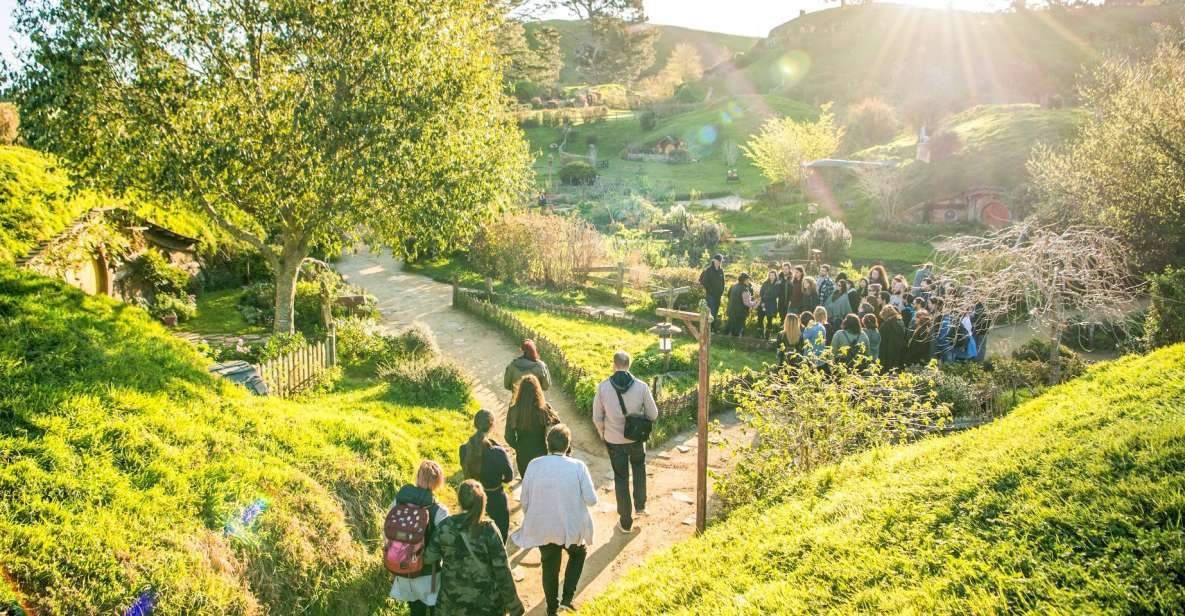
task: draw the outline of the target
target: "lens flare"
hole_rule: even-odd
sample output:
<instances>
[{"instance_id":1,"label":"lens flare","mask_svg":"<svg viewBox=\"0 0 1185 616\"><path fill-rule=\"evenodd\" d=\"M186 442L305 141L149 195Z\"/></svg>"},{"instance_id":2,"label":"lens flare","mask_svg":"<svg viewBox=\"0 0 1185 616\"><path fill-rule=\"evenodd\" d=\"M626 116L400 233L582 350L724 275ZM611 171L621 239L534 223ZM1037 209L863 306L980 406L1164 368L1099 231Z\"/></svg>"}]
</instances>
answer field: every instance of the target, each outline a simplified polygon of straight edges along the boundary
<instances>
[{"instance_id":1,"label":"lens flare","mask_svg":"<svg viewBox=\"0 0 1185 616\"><path fill-rule=\"evenodd\" d=\"M711 145L717 140L718 132L715 126L709 125L705 125L697 131L696 140L703 145Z\"/></svg>"},{"instance_id":2,"label":"lens flare","mask_svg":"<svg viewBox=\"0 0 1185 616\"><path fill-rule=\"evenodd\" d=\"M224 531L227 536L243 537L247 533L251 531L253 526L259 517L267 508L268 504L265 499L259 498L246 507L237 515L232 517L224 526Z\"/></svg>"},{"instance_id":3,"label":"lens flare","mask_svg":"<svg viewBox=\"0 0 1185 616\"><path fill-rule=\"evenodd\" d=\"M776 71L787 84L794 84L801 80L808 74L811 67L811 61L809 55L800 50L793 50L784 55L775 63Z\"/></svg>"},{"instance_id":4,"label":"lens flare","mask_svg":"<svg viewBox=\"0 0 1185 616\"><path fill-rule=\"evenodd\" d=\"M733 120L731 116L728 111L721 111L720 116L720 120L721 124L726 126L731 124Z\"/></svg>"},{"instance_id":5,"label":"lens flare","mask_svg":"<svg viewBox=\"0 0 1185 616\"><path fill-rule=\"evenodd\" d=\"M743 108L739 104L734 101L730 101L727 106L727 112L732 118L737 119L743 118L745 114Z\"/></svg>"},{"instance_id":6,"label":"lens flare","mask_svg":"<svg viewBox=\"0 0 1185 616\"><path fill-rule=\"evenodd\" d=\"M142 593L132 605L124 612L124 616L149 616L153 612L159 601L157 594L154 589L148 589Z\"/></svg>"}]
</instances>

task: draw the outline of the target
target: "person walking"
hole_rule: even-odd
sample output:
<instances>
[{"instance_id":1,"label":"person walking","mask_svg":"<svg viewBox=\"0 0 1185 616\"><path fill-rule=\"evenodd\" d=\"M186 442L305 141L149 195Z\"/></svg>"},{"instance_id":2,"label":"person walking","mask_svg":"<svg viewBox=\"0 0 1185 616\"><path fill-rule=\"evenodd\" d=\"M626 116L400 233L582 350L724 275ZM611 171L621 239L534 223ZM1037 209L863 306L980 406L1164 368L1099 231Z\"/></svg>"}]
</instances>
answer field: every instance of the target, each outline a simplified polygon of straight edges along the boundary
<instances>
[{"instance_id":1,"label":"person walking","mask_svg":"<svg viewBox=\"0 0 1185 616\"><path fill-rule=\"evenodd\" d=\"M534 375L525 375L515 390L507 415L504 435L507 443L514 449L517 468L520 476L525 475L526 468L532 460L546 453L545 437L548 429L559 422L559 418L546 400L540 383Z\"/></svg>"},{"instance_id":2,"label":"person walking","mask_svg":"<svg viewBox=\"0 0 1185 616\"><path fill-rule=\"evenodd\" d=\"M594 527L589 508L596 505L598 500L591 476L585 463L570 456L571 431L561 423L550 428L547 437L548 454L532 461L524 476L520 502L524 513L522 525L513 535L514 543L524 550L538 546L541 555L542 581L548 616L574 609L573 601L587 554L587 547L593 543ZM562 591L559 576L563 553L569 557L564 573Z\"/></svg>"},{"instance_id":3,"label":"person walking","mask_svg":"<svg viewBox=\"0 0 1185 616\"><path fill-rule=\"evenodd\" d=\"M777 272L771 268L768 273L767 278L761 285L759 293L758 321L764 337L768 337L768 333L779 320L779 304L782 298L782 285L779 281Z\"/></svg>"},{"instance_id":4,"label":"person walking","mask_svg":"<svg viewBox=\"0 0 1185 616\"><path fill-rule=\"evenodd\" d=\"M634 531L634 515L646 515L646 481L645 444L625 437L626 415L642 416L651 421L657 420L658 409L650 389L645 382L637 379L630 372L631 356L622 349L613 355L613 375L599 384L594 395L592 414L595 427L606 445L614 476L614 484L619 520L618 529L626 533ZM633 481L632 501L630 486L631 472Z\"/></svg>"},{"instance_id":5,"label":"person walking","mask_svg":"<svg viewBox=\"0 0 1185 616\"><path fill-rule=\"evenodd\" d=\"M883 371L898 370L905 366L905 361L908 335L898 311L892 305L886 305L881 311L879 358Z\"/></svg>"},{"instance_id":6,"label":"person walking","mask_svg":"<svg viewBox=\"0 0 1185 616\"><path fill-rule=\"evenodd\" d=\"M460 446L460 457L463 475L467 479L479 480L486 493L484 500L486 508L485 512L495 524L504 541L508 536L509 528L509 512L507 495L505 485L514 479L515 475L508 452L490 439L489 435L494 425L494 414L484 408L476 413L473 420L475 432L469 440Z\"/></svg>"},{"instance_id":7,"label":"person walking","mask_svg":"<svg viewBox=\"0 0 1185 616\"><path fill-rule=\"evenodd\" d=\"M725 290L725 277L723 267L723 255L718 253L713 255L710 265L700 273L698 282L704 287L706 296L705 300L712 316L711 328L713 332L719 332L719 311L723 294Z\"/></svg>"},{"instance_id":8,"label":"person walking","mask_svg":"<svg viewBox=\"0 0 1185 616\"><path fill-rule=\"evenodd\" d=\"M841 328L834 334L831 346L832 353L836 360L851 365L859 365L860 357L868 357L869 339L863 331L859 317L855 314L849 314L844 317Z\"/></svg>"},{"instance_id":9,"label":"person walking","mask_svg":"<svg viewBox=\"0 0 1185 616\"><path fill-rule=\"evenodd\" d=\"M547 365L541 360L536 346L532 340L528 339L523 341L521 347L522 355L511 362L507 367L504 374L504 388L509 391L514 391L519 381L526 375L534 375L538 380L543 391L547 391L551 384L551 378Z\"/></svg>"},{"instance_id":10,"label":"person walking","mask_svg":"<svg viewBox=\"0 0 1185 616\"><path fill-rule=\"evenodd\" d=\"M728 320L725 334L739 338L742 334L751 309L757 306L757 302L753 297L753 289L749 283L750 277L748 273L741 273L737 281L729 291L729 303L727 309Z\"/></svg>"},{"instance_id":11,"label":"person walking","mask_svg":"<svg viewBox=\"0 0 1185 616\"><path fill-rule=\"evenodd\" d=\"M444 485L445 477L442 467L435 461L423 460L418 468L414 484L406 484L398 490L390 509L394 510L401 505L409 505L427 510L429 518L424 540L425 552L435 544L437 533L442 523L449 515L448 509L436 501L434 493ZM396 574L389 593L391 598L408 604L411 616L427 616L438 601L441 584L438 565L426 563L418 573L405 576Z\"/></svg>"},{"instance_id":12,"label":"person walking","mask_svg":"<svg viewBox=\"0 0 1185 616\"><path fill-rule=\"evenodd\" d=\"M465 480L457 489L457 498L461 513L443 521L436 533L436 540L428 544L425 553L425 562L435 565L443 563L440 595L435 614L441 616L521 616L525 610L514 583L503 540L494 524L484 516L487 493L477 480Z\"/></svg>"}]
</instances>

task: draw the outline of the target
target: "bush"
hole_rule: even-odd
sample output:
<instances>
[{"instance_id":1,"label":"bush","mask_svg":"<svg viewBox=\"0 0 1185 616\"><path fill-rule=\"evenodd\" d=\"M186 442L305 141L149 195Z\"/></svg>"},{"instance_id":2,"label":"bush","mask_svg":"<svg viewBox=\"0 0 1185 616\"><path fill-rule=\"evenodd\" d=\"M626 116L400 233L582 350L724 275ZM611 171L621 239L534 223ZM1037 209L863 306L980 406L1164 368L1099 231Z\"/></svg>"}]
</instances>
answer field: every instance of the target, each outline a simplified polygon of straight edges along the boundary
<instances>
[{"instance_id":1,"label":"bush","mask_svg":"<svg viewBox=\"0 0 1185 616\"><path fill-rule=\"evenodd\" d=\"M939 367L926 366L913 370L918 376L917 390L920 395L927 395L933 392L936 401L949 407L954 417L971 417L979 414L979 392L969 379L954 373L947 366L956 366L971 365L978 366L967 362L967 364L944 364Z\"/></svg>"},{"instance_id":2,"label":"bush","mask_svg":"<svg viewBox=\"0 0 1185 616\"><path fill-rule=\"evenodd\" d=\"M17 142L19 134L19 127L20 121L18 108L12 103L4 102L0 102L0 145L11 145Z\"/></svg>"},{"instance_id":3,"label":"bush","mask_svg":"<svg viewBox=\"0 0 1185 616\"><path fill-rule=\"evenodd\" d=\"M544 124L539 113L532 112L521 115L518 123L519 127L525 129L536 128Z\"/></svg>"},{"instance_id":4,"label":"bush","mask_svg":"<svg viewBox=\"0 0 1185 616\"><path fill-rule=\"evenodd\" d=\"M178 322L188 321L197 315L197 307L195 298L191 295L178 295L167 293L158 293L155 297L149 310L153 317L158 319L170 315L175 315Z\"/></svg>"},{"instance_id":5,"label":"bush","mask_svg":"<svg viewBox=\"0 0 1185 616\"><path fill-rule=\"evenodd\" d=\"M684 287L690 287L690 291L682 294L676 299L675 309L690 311L698 311L699 302L706 298L705 291L698 281L701 270L690 267L667 267L655 270L652 274L651 279L660 289L666 289Z\"/></svg>"},{"instance_id":6,"label":"bush","mask_svg":"<svg viewBox=\"0 0 1185 616\"><path fill-rule=\"evenodd\" d=\"M574 160L568 162L563 165L558 174L561 181L564 185L592 185L597 180L597 172L592 165L585 161L581 160Z\"/></svg>"},{"instance_id":7,"label":"bush","mask_svg":"<svg viewBox=\"0 0 1185 616\"><path fill-rule=\"evenodd\" d=\"M542 98L538 96L530 98L530 103L533 109L542 109L544 106L544 102Z\"/></svg>"},{"instance_id":8,"label":"bush","mask_svg":"<svg viewBox=\"0 0 1185 616\"><path fill-rule=\"evenodd\" d=\"M339 321L336 326L338 359L342 366L364 372L373 372L380 366L403 361L424 361L440 354L431 333L418 326L412 326L393 336L383 334L375 321L364 319L350 318Z\"/></svg>"},{"instance_id":9,"label":"bush","mask_svg":"<svg viewBox=\"0 0 1185 616\"><path fill-rule=\"evenodd\" d=\"M671 163L689 163L692 159L690 151L683 148L682 148L671 151L668 157Z\"/></svg>"},{"instance_id":10,"label":"bush","mask_svg":"<svg viewBox=\"0 0 1185 616\"><path fill-rule=\"evenodd\" d=\"M599 136L593 133L589 133L585 138L586 144L592 146L598 145L599 141Z\"/></svg>"},{"instance_id":11,"label":"bush","mask_svg":"<svg viewBox=\"0 0 1185 616\"><path fill-rule=\"evenodd\" d=\"M223 252L203 258L202 269L190 280L189 289L195 292L204 293L241 287L258 281L271 279L274 275L270 265L259 251L243 249Z\"/></svg>"},{"instance_id":12,"label":"bush","mask_svg":"<svg viewBox=\"0 0 1185 616\"><path fill-rule=\"evenodd\" d=\"M323 331L321 287L319 283L303 280L298 282L294 308L294 323L296 329L309 335L313 335ZM275 283L270 281L251 284L240 297L238 307L241 314L248 323L272 327L274 323L275 295Z\"/></svg>"},{"instance_id":13,"label":"bush","mask_svg":"<svg viewBox=\"0 0 1185 616\"><path fill-rule=\"evenodd\" d=\"M796 243L802 247L805 255L809 255L811 250L816 249L821 250L824 261L835 262L845 258L852 242L852 235L844 223L834 220L829 217L814 220L796 237Z\"/></svg>"},{"instance_id":14,"label":"bush","mask_svg":"<svg viewBox=\"0 0 1185 616\"><path fill-rule=\"evenodd\" d=\"M657 126L657 114L652 110L648 109L639 114L639 120L641 131L648 132L654 130Z\"/></svg>"},{"instance_id":15,"label":"bush","mask_svg":"<svg viewBox=\"0 0 1185 616\"><path fill-rule=\"evenodd\" d=\"M845 114L844 151L852 152L892 140L901 129L902 125L895 109L882 98L867 98L848 107Z\"/></svg>"},{"instance_id":16,"label":"bush","mask_svg":"<svg viewBox=\"0 0 1185 616\"><path fill-rule=\"evenodd\" d=\"M1185 312L1182 308L1185 304L1185 269L1174 269L1170 267L1162 273L1149 276L1151 302L1145 322L1145 333L1147 344L1150 348L1166 346L1185 341Z\"/></svg>"},{"instance_id":17,"label":"bush","mask_svg":"<svg viewBox=\"0 0 1185 616\"><path fill-rule=\"evenodd\" d=\"M1042 338L1034 338L1019 347L1012 353L1012 357L1028 366L1031 374L1035 381L1041 383L1049 383L1052 371L1049 361L1051 354L1050 343ZM1059 347L1060 364L1059 369L1059 380L1064 381L1072 379L1082 375L1086 370L1087 364L1077 353L1062 343Z\"/></svg>"},{"instance_id":18,"label":"bush","mask_svg":"<svg viewBox=\"0 0 1185 616\"><path fill-rule=\"evenodd\" d=\"M775 371L737 387L733 393L738 402L738 414L746 418L757 434L752 448L742 452L733 471L718 480L716 492L730 509L771 496L784 486L789 478L837 461L855 452L921 437L950 419L950 408L934 398L922 376L907 372L880 374L874 363L868 370L838 361L830 362L827 371L811 367L789 367Z\"/></svg>"},{"instance_id":19,"label":"bush","mask_svg":"<svg viewBox=\"0 0 1185 616\"><path fill-rule=\"evenodd\" d=\"M534 212L511 215L498 219L484 227L470 248L469 263L480 273L495 279L511 282L522 282L556 288L572 288L580 282L579 270L597 265L606 253L603 238L590 224L581 219Z\"/></svg>"},{"instance_id":20,"label":"bush","mask_svg":"<svg viewBox=\"0 0 1185 616\"><path fill-rule=\"evenodd\" d=\"M168 263L160 253L154 250L149 250L129 262L129 267L132 274L140 279L151 288L154 294L168 294L179 296L185 293L189 284L190 277L187 272Z\"/></svg>"},{"instance_id":21,"label":"bush","mask_svg":"<svg viewBox=\"0 0 1185 616\"><path fill-rule=\"evenodd\" d=\"M307 344L307 340L303 334L299 331L292 334L275 334L270 336L260 352L259 359L261 363L280 358L299 349Z\"/></svg>"},{"instance_id":22,"label":"bush","mask_svg":"<svg viewBox=\"0 0 1185 616\"><path fill-rule=\"evenodd\" d=\"M533 101L537 99L541 101L543 97L548 95L548 89L543 86L527 80L520 80L514 84L514 91L516 99L521 102Z\"/></svg>"},{"instance_id":23,"label":"bush","mask_svg":"<svg viewBox=\"0 0 1185 616\"><path fill-rule=\"evenodd\" d=\"M955 132L947 131L934 136L930 141L931 162L937 162L951 158L960 152L963 147L963 139Z\"/></svg>"},{"instance_id":24,"label":"bush","mask_svg":"<svg viewBox=\"0 0 1185 616\"><path fill-rule=\"evenodd\" d=\"M403 358L380 365L377 372L378 376L389 383L391 395L402 404L431 407L455 408L467 404L470 398L470 389L468 381L461 369L454 363L433 357L434 358Z\"/></svg>"}]
</instances>

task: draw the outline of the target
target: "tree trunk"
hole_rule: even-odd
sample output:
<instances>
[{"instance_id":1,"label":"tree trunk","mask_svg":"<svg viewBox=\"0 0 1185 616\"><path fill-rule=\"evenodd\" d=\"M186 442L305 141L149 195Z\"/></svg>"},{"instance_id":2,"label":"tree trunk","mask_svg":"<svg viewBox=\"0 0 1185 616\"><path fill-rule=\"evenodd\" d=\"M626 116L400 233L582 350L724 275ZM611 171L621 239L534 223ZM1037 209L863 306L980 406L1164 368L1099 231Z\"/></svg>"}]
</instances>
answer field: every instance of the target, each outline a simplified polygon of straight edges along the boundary
<instances>
[{"instance_id":1,"label":"tree trunk","mask_svg":"<svg viewBox=\"0 0 1185 616\"><path fill-rule=\"evenodd\" d=\"M1050 368L1050 385L1057 385L1060 381L1060 343L1061 323L1059 318L1051 327L1051 351L1049 360Z\"/></svg>"},{"instance_id":2,"label":"tree trunk","mask_svg":"<svg viewBox=\"0 0 1185 616\"><path fill-rule=\"evenodd\" d=\"M294 316L294 306L298 274L304 255L286 250L279 260L275 275L275 296L274 333L281 334L293 334L295 321Z\"/></svg>"}]
</instances>

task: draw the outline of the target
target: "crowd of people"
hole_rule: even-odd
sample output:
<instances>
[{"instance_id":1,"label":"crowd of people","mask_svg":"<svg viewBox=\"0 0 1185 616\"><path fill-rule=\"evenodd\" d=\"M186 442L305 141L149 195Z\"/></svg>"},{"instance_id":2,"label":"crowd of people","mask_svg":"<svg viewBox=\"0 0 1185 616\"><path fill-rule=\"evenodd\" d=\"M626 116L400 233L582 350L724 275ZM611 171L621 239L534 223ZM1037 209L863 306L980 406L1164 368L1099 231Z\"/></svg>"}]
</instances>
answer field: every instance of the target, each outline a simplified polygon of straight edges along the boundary
<instances>
[{"instance_id":1,"label":"crowd of people","mask_svg":"<svg viewBox=\"0 0 1185 616\"><path fill-rule=\"evenodd\" d=\"M855 281L845 272L833 273L830 264L820 264L814 276L808 275L805 266L786 263L771 269L755 291L751 275L742 272L727 290L723 256L717 253L699 277L713 321L713 332L721 332L719 311L724 310L723 335L741 336L755 309L757 326L765 339L775 334L779 362L797 364L810 361L817 365L826 364L825 351L830 349L832 357L855 363L861 357L877 361L887 370L928 363L932 358L944 362L985 360L990 321L980 302L965 310L959 299L960 287L953 281L936 278L932 262L920 266L909 281L904 274L890 276L883 265L876 265Z\"/></svg>"},{"instance_id":2,"label":"crowd of people","mask_svg":"<svg viewBox=\"0 0 1185 616\"><path fill-rule=\"evenodd\" d=\"M497 418L492 412L482 409L473 416L474 434L459 448L459 462L465 481L456 489L459 512L452 515L434 496L446 483L443 468L437 461L422 461L414 482L399 489L387 517L385 562L395 577L389 596L409 604L411 615L466 616L524 614L505 546L509 539L519 550L539 549L547 615L570 612L595 528L589 509L597 504L597 494L586 463L571 456L572 434L544 398L551 383L549 372L532 341L527 340L505 371L504 384L512 393L504 428L505 447L492 436ZM613 468L618 518L616 531L627 535L639 530L634 518L646 515L646 486L645 429L640 437L638 426L657 420L657 405L647 384L630 373L631 356L620 350L612 358L613 374L598 385L593 404L593 421ZM524 515L519 529L510 532L509 486L518 478L521 482L519 503ZM561 583L560 569L565 556L567 560Z\"/></svg>"}]
</instances>

